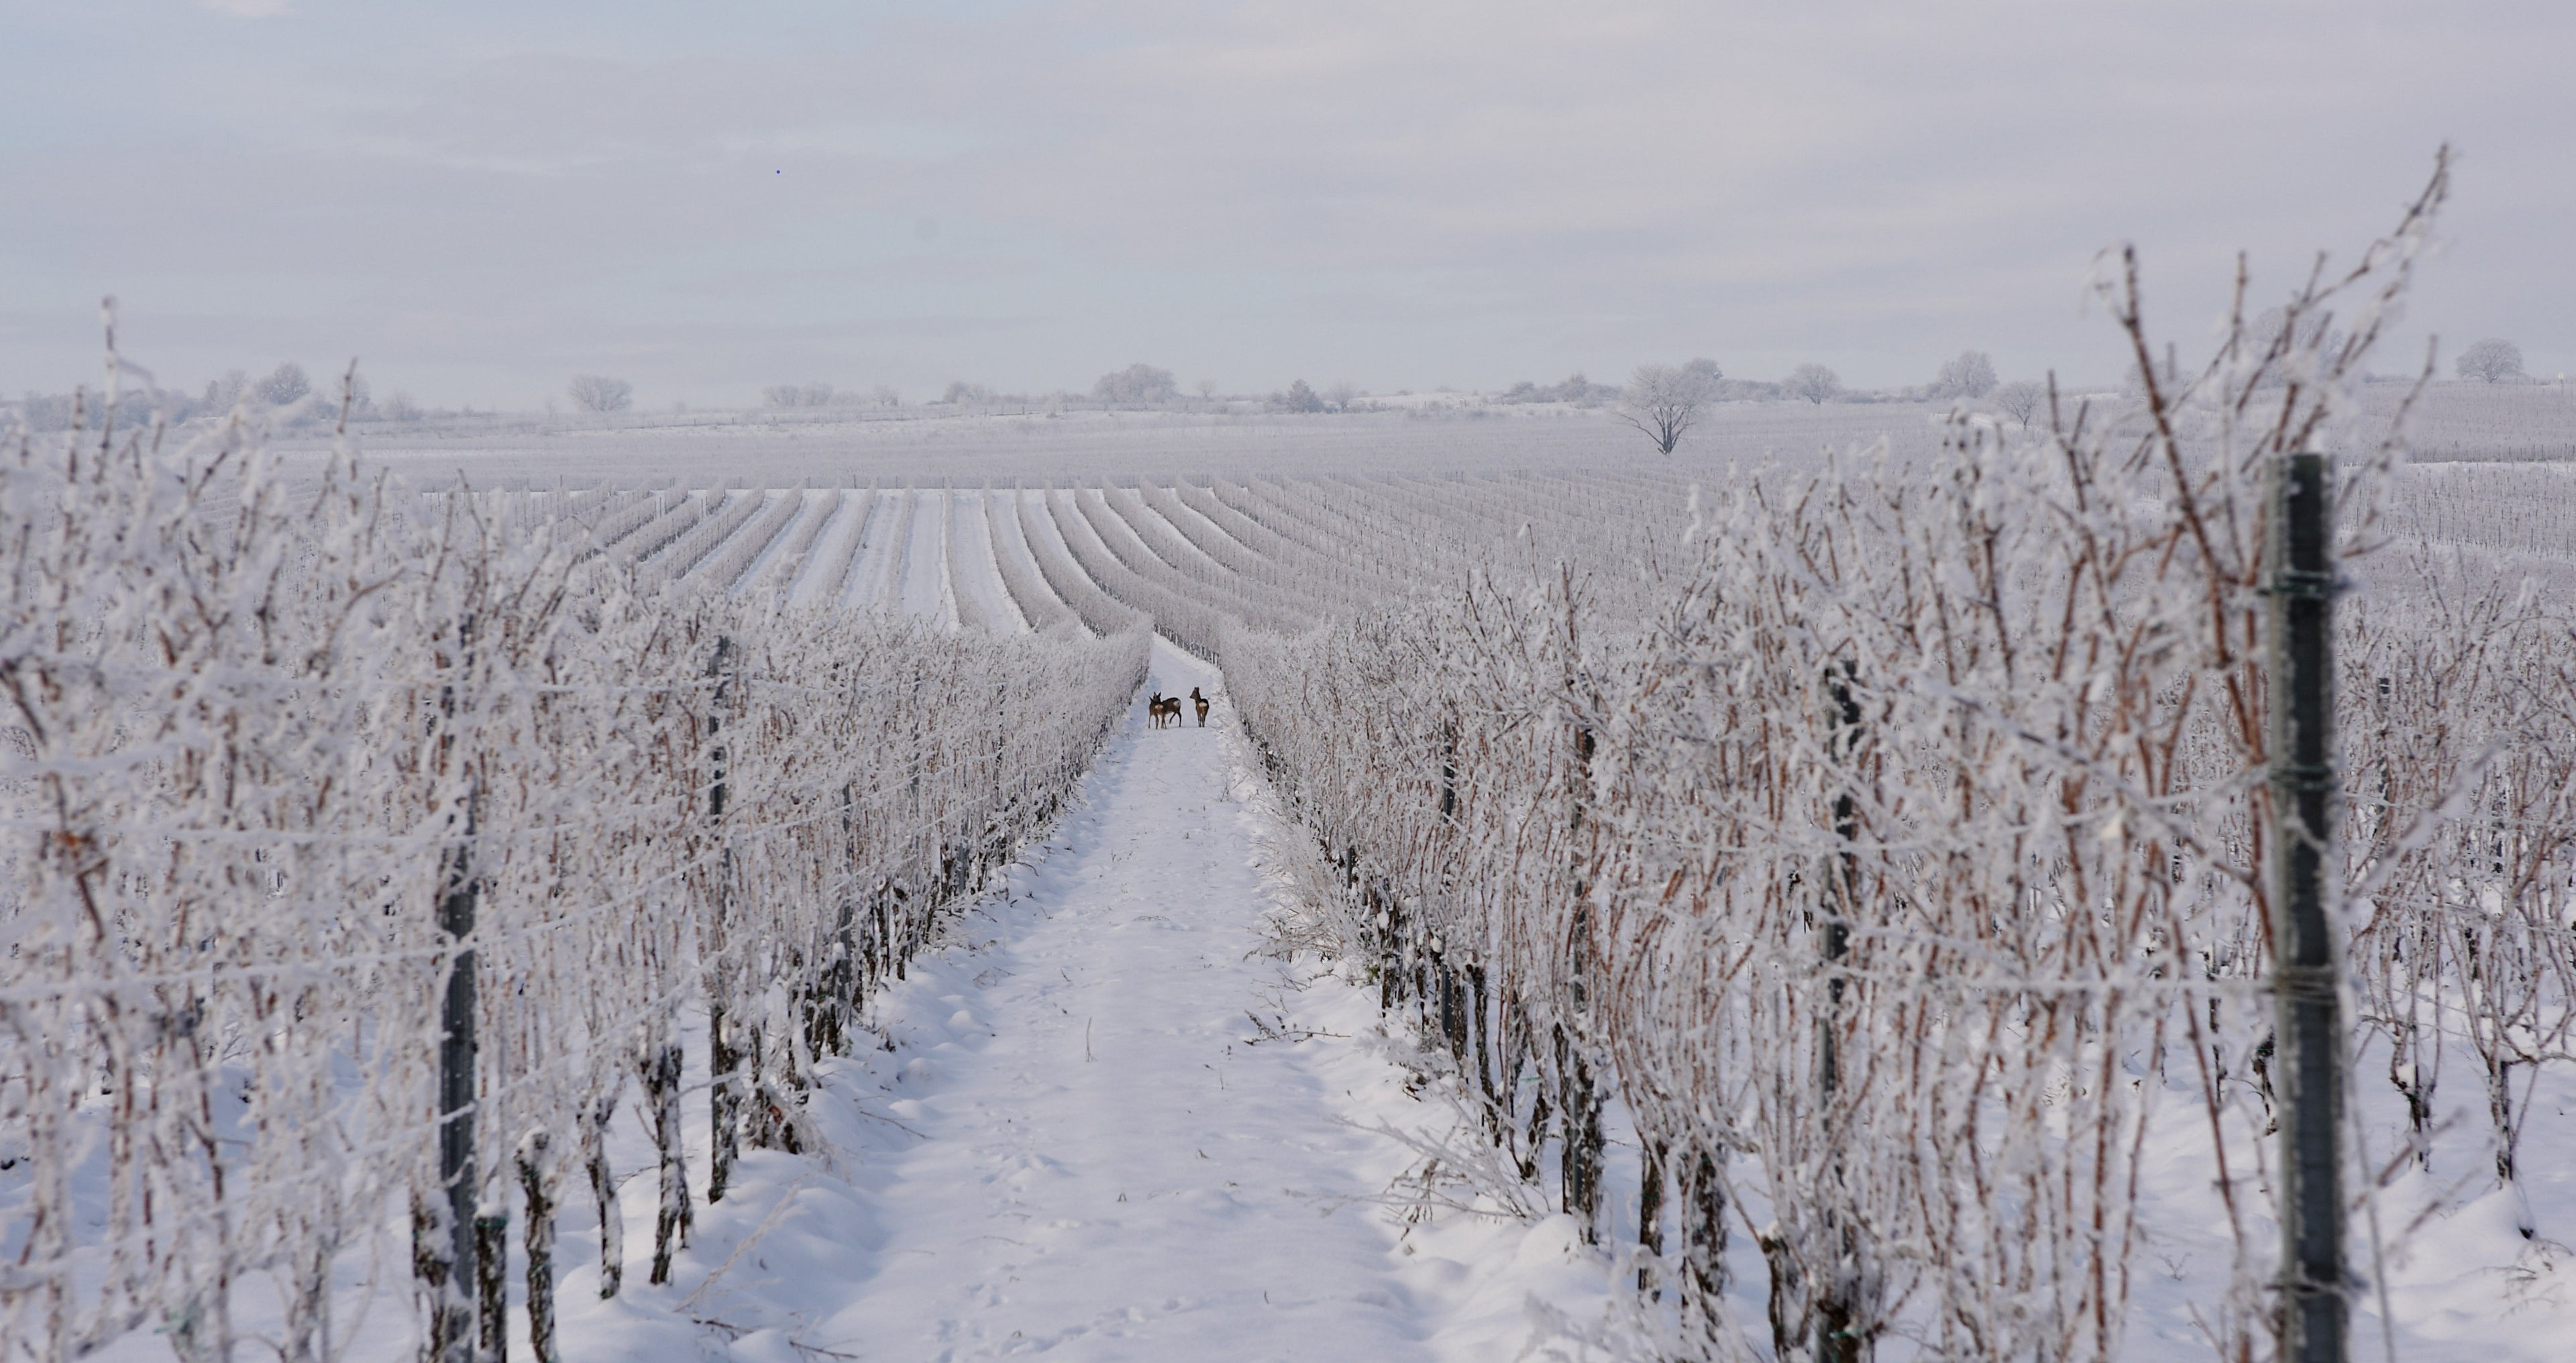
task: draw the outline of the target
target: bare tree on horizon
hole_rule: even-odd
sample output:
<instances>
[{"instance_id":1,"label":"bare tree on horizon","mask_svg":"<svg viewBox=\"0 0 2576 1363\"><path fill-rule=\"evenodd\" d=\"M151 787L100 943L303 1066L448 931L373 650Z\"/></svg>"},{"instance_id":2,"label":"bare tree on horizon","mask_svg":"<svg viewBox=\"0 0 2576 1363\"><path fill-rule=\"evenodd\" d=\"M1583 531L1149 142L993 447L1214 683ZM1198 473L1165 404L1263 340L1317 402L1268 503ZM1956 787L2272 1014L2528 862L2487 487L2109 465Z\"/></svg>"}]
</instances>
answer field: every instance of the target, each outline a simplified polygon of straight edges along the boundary
<instances>
[{"instance_id":1,"label":"bare tree on horizon","mask_svg":"<svg viewBox=\"0 0 2576 1363\"><path fill-rule=\"evenodd\" d=\"M2473 379L2490 384L2525 378L2523 355L2515 343L2497 338L2490 338L2475 343L2462 352L2456 363L2456 372L2461 379Z\"/></svg>"},{"instance_id":2,"label":"bare tree on horizon","mask_svg":"<svg viewBox=\"0 0 2576 1363\"><path fill-rule=\"evenodd\" d=\"M1992 390L1991 399L1998 411L2026 428L2044 401L2045 391L2040 384L2027 381L2015 381L2001 385Z\"/></svg>"},{"instance_id":3,"label":"bare tree on horizon","mask_svg":"<svg viewBox=\"0 0 2576 1363\"><path fill-rule=\"evenodd\" d=\"M1703 406L1713 399L1722 374L1715 362L1698 358L1678 367L1651 363L1639 366L1621 397L1617 418L1646 435L1662 455L1670 456L1687 432L1698 422Z\"/></svg>"}]
</instances>

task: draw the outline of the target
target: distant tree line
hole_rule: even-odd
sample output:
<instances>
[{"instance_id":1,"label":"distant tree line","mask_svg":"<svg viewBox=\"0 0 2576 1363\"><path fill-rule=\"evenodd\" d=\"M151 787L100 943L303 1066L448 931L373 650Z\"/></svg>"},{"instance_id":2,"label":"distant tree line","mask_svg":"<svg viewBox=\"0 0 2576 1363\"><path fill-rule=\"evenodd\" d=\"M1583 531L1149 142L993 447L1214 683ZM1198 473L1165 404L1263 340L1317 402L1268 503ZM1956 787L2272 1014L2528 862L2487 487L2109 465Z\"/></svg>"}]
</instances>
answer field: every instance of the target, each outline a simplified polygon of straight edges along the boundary
<instances>
[{"instance_id":1,"label":"distant tree line","mask_svg":"<svg viewBox=\"0 0 2576 1363\"><path fill-rule=\"evenodd\" d=\"M1615 386L1591 382L1580 370L1556 385L1541 385L1527 379L1514 384L1497 397L1496 401L1507 404L1564 402L1580 407L1591 407L1617 400L1622 391Z\"/></svg>"},{"instance_id":2,"label":"distant tree line","mask_svg":"<svg viewBox=\"0 0 2576 1363\"><path fill-rule=\"evenodd\" d=\"M1842 397L1845 391L1836 372L1822 364L1801 364L1782 380L1772 382L1725 378L1716 362L1701 357L1679 366L1650 365L1640 369L1626 388L1593 382L1579 371L1559 384L1543 385L1524 379L1492 398L1499 404L1563 403L1586 408L1619 403L1623 413L1643 402L1648 406L1669 405L1675 394L1686 390L1694 404L1731 401L1802 400L1818 404Z\"/></svg>"},{"instance_id":3,"label":"distant tree line","mask_svg":"<svg viewBox=\"0 0 2576 1363\"><path fill-rule=\"evenodd\" d=\"M1711 403L1738 400L1803 400L1814 406L1846 397L1840 378L1831 368L1817 363L1801 364L1777 384L1727 380L1714 360L1696 359L1679 366L1649 364L1638 367L1625 390L1616 390L1618 419L1644 434L1662 454L1672 454ZM2045 399L2045 389L2031 382L2000 383L1990 356L1970 349L1944 363L1934 381L1921 389L1901 390L1899 396L1912 400L1980 401L2026 427ZM1501 401L1565 400L1536 396L1550 392L1524 382L1505 394Z\"/></svg>"},{"instance_id":4,"label":"distant tree line","mask_svg":"<svg viewBox=\"0 0 2576 1363\"><path fill-rule=\"evenodd\" d=\"M76 421L93 428L110 418L117 427L142 428L157 419L173 425L202 418L218 418L240 406L272 416L288 427L333 424L340 418L344 397L351 421L413 421L423 414L408 396L398 391L379 401L363 372L316 382L300 364L289 361L258 378L236 369L207 382L200 391L142 386L120 390L110 413L104 392L86 388L54 394L29 390L10 407L28 430L41 433L69 429Z\"/></svg>"},{"instance_id":5,"label":"distant tree line","mask_svg":"<svg viewBox=\"0 0 2576 1363\"><path fill-rule=\"evenodd\" d=\"M1932 381L1919 387L1857 393L1847 390L1835 370L1821 363L1799 364L1778 382L1727 378L1711 359L1640 367L1625 387L1591 381L1581 370L1554 384L1520 380L1489 400L1506 405L1561 403L1583 408L1615 406L1617 415L1670 454L1709 403L1733 401L1919 401L1976 403L2027 428L2047 400L2045 387L2030 381L2001 382L1991 355L1970 348L1943 362ZM411 422L431 415L400 391L378 400L363 374L318 383L300 364L288 361L258 378L235 369L194 391L143 386L118 393L112 420L125 427L216 417L244 403L288 427L326 425L339 419L344 396L350 420ZM933 404L957 408L1169 408L1188 402L1172 371L1139 362L1100 376L1085 395L1062 390L1042 396L1000 393L986 385L962 379L951 381ZM76 419L93 426L103 417L101 392L77 390L57 393L30 391L0 409L37 433L68 429ZM901 394L884 383L863 390L809 381L763 387L762 405L777 410L901 406ZM1339 381L1320 389L1301 378L1259 400L1274 413L1333 413L1378 410L1351 382ZM2491 337L2467 347L2454 362L2458 379L2490 384L2531 383L2518 345ZM622 377L575 375L565 390L579 409L599 414L633 408L634 386ZM2248 322L2238 344L2255 355L2287 345L2276 311ZM1200 406L1217 402L1217 384L1204 378L1192 385Z\"/></svg>"},{"instance_id":6,"label":"distant tree line","mask_svg":"<svg viewBox=\"0 0 2576 1363\"><path fill-rule=\"evenodd\" d=\"M1367 396L1348 381L1338 381L1321 391L1312 388L1303 378L1293 381L1287 390L1270 394L1267 399L1268 406L1275 411L1298 413L1346 412L1380 409L1361 400Z\"/></svg>"},{"instance_id":7,"label":"distant tree line","mask_svg":"<svg viewBox=\"0 0 2576 1363\"><path fill-rule=\"evenodd\" d=\"M1094 405L1104 408L1166 408L1184 405L1184 392L1172 372L1140 361L1098 377L1087 394L1064 390L1041 394L999 392L986 384L963 379L952 380L933 404L963 409L982 408L1045 408L1054 412ZM1211 380L1200 380L1195 387L1202 402L1214 400L1217 386ZM892 390L881 387L875 391L885 405L896 403Z\"/></svg>"},{"instance_id":8,"label":"distant tree line","mask_svg":"<svg viewBox=\"0 0 2576 1363\"><path fill-rule=\"evenodd\" d=\"M762 391L763 405L777 409L867 406L892 407L901 405L900 392L890 385L878 384L866 390L837 388L829 383L816 382L800 384L786 384L764 387Z\"/></svg>"}]
</instances>

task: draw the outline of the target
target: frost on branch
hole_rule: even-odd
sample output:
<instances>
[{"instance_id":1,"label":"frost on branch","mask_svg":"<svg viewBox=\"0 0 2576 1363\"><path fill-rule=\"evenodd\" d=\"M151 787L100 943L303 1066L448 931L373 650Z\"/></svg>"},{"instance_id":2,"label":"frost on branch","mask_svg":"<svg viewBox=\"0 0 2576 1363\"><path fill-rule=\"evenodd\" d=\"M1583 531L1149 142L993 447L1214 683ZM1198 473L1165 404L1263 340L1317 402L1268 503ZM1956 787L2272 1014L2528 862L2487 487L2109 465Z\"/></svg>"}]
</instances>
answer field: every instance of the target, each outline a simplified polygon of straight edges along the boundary
<instances>
[{"instance_id":1,"label":"frost on branch","mask_svg":"<svg viewBox=\"0 0 2576 1363\"><path fill-rule=\"evenodd\" d=\"M469 948L480 978L472 1124L480 1207L550 1206L573 1151L614 1226L601 1129L632 1079L657 1101L704 1082L737 1101L743 1140L795 1147L815 1061L846 1044L872 986L926 941L933 917L1048 825L1143 674L1143 635L997 637L727 597L681 575L766 505L757 492L678 514L670 497L400 489L341 452L304 482L278 476L240 415L195 444L163 450L155 430L12 438L0 490L9 607L0 634L0 1086L0 1336L7 1357L68 1357L142 1327L165 1331L182 1357L230 1356L234 1286L253 1273L281 1283L286 1357L335 1357L334 1264L415 1264L443 1278L446 1205L435 1156L442 981ZM678 1074L677 1014L697 1004L727 1019L722 1073ZM689 1223L676 1129L665 1131L660 1263ZM440 901L460 867L473 878L476 923L463 942L440 930ZM753 529L783 533L802 499L790 496ZM416 1244L383 1244L412 1209Z\"/></svg>"}]
</instances>

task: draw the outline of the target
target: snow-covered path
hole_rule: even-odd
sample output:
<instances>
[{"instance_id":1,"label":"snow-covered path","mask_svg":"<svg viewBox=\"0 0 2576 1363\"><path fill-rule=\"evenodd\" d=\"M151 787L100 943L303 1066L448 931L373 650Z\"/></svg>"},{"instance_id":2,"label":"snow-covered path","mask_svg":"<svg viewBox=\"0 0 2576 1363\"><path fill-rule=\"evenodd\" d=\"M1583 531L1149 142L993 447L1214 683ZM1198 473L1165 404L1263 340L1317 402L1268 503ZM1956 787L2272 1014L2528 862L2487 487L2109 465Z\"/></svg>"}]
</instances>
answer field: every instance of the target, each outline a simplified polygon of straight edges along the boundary
<instances>
[{"instance_id":1,"label":"snow-covered path","mask_svg":"<svg viewBox=\"0 0 2576 1363\"><path fill-rule=\"evenodd\" d=\"M1402 1225L1385 1198L1418 1157L1382 1130L1445 1132L1459 1113L1414 1091L1380 1044L1376 992L1266 953L1265 923L1279 889L1261 861L1304 853L1300 834L1280 827L1231 724L1214 668L1157 639L1149 691L1219 696L1206 728L1148 729L1141 695L1054 834L878 993L870 1014L885 1043L825 1061L805 1116L826 1147L806 1155L747 1148L725 1202L705 1207L667 1287L643 1283L653 1202L649 1176L626 1182L626 1292L601 1302L589 1267L564 1277L564 1358L574 1363L645 1358L963 1360L1041 1355L1069 1360L1598 1358L1564 1338L1565 1319L1600 1319L1614 1273L1562 1215L1529 1221L1449 1214ZM703 1099L692 1095L690 1173L703 1169ZM631 1133L620 1167L641 1167L641 1136Z\"/></svg>"},{"instance_id":2,"label":"snow-covered path","mask_svg":"<svg viewBox=\"0 0 2576 1363\"><path fill-rule=\"evenodd\" d=\"M1441 1131L1455 1112L1418 1099L1379 1046L1374 993L1263 951L1274 886L1260 862L1300 835L1279 829L1219 699L1207 728L1149 729L1141 695L1054 835L880 992L872 1012L886 1044L827 1061L807 1115L829 1149L804 1155L747 1150L726 1201L706 1208L667 1288L639 1287L651 1189L642 1178L628 1186L628 1291L600 1303L588 1268L566 1278L565 1354L574 1363L637 1358L965 1360L1040 1355L1069 1360L1460 1360L1520 1357L1533 1340L1561 1341L1532 1300L1575 1318L1598 1317L1611 1279L1600 1253L1579 1246L1569 1217L1521 1221L1447 1215L1406 1228L1382 1203L1417 1155L1377 1128ZM1218 671L1156 640L1149 689L1219 693Z\"/></svg>"},{"instance_id":3,"label":"snow-covered path","mask_svg":"<svg viewBox=\"0 0 2576 1363\"><path fill-rule=\"evenodd\" d=\"M1383 1140L1335 1122L1316 1048L1261 1044L1247 1014L1273 1007L1280 971L1257 954L1262 887L1222 731L1192 721L1114 745L1089 780L1089 807L1074 814L1008 914L1011 936L979 954L978 989L939 1024L951 1038L903 1065L890 1113L920 1136L880 1171L884 1241L868 1250L876 1269L814 1337L874 1340L882 1357L967 1358L1052 1350L1074 1358L1422 1358L1419 1312L1389 1271L1393 1236L1364 1210L1324 1216L1318 1198L1373 1194L1361 1171L1384 1160ZM1167 692L1216 687L1215 672L1166 647L1155 658L1155 684Z\"/></svg>"}]
</instances>

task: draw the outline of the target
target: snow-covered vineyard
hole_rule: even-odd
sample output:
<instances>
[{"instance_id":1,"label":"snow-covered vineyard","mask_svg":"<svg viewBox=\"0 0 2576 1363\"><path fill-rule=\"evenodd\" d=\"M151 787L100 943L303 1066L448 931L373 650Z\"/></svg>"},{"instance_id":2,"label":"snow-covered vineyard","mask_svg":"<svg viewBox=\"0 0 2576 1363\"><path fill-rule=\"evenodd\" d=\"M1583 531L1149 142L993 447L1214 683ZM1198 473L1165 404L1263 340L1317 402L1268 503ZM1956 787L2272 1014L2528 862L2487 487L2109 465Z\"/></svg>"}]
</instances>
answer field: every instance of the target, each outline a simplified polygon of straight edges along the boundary
<instances>
[{"instance_id":1,"label":"snow-covered vineyard","mask_svg":"<svg viewBox=\"0 0 2576 1363\"><path fill-rule=\"evenodd\" d=\"M939 1357L2195 1358L2269 1356L2280 1248L2272 936L2266 475L2288 451L2335 447L2347 595L2337 625L2346 1170L2356 1335L2410 1357L2551 1358L2570 1324L2576 1025L2576 524L2563 463L2421 465L2350 439L2345 350L2240 353L2130 411L2017 426L1961 415L1929 457L1771 465L1712 479L1657 472L1016 479L1016 485L466 488L382 480L356 459L287 479L240 427L166 451L115 433L17 444L0 490L11 604L0 659L8 877L0 922L0 1324L7 1357ZM1172 733L1146 724L1143 689L1210 697Z\"/></svg>"}]
</instances>

